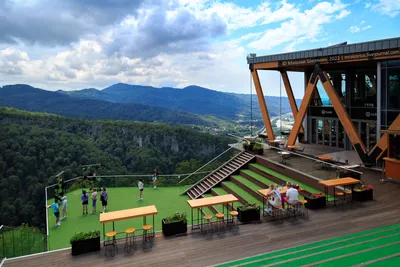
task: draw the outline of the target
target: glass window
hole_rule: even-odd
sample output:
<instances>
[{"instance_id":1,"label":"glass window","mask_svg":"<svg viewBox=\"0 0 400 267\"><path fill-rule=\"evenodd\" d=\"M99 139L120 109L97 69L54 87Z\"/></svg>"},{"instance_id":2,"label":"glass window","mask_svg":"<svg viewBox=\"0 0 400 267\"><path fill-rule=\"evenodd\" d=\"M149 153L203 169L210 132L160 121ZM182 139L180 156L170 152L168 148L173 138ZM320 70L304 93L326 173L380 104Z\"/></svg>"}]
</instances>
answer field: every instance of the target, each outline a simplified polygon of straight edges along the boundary
<instances>
[{"instance_id":1,"label":"glass window","mask_svg":"<svg viewBox=\"0 0 400 267\"><path fill-rule=\"evenodd\" d=\"M400 110L400 68L390 68L392 69L387 69L387 103L388 109L395 110Z\"/></svg>"},{"instance_id":2,"label":"glass window","mask_svg":"<svg viewBox=\"0 0 400 267\"><path fill-rule=\"evenodd\" d=\"M377 83L376 75L372 72L367 73L356 73L352 90L351 99L351 107L376 107L377 91L376 81Z\"/></svg>"}]
</instances>

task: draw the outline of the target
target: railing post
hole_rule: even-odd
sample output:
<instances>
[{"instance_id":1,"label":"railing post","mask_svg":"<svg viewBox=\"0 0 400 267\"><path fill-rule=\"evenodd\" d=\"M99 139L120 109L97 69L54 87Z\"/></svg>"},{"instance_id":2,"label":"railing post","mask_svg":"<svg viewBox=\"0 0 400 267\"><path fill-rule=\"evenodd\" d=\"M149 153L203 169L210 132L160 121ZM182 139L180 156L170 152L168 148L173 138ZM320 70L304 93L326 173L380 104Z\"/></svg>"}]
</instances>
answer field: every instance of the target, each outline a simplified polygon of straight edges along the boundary
<instances>
[{"instance_id":1,"label":"railing post","mask_svg":"<svg viewBox=\"0 0 400 267\"><path fill-rule=\"evenodd\" d=\"M15 257L15 232L13 228L12 232L13 240L13 256L11 257Z\"/></svg>"},{"instance_id":2,"label":"railing post","mask_svg":"<svg viewBox=\"0 0 400 267\"><path fill-rule=\"evenodd\" d=\"M2 239L3 249L3 257L5 258L6 257L5 252L5 247L4 234L4 230L2 230L3 226L4 225L0 226L0 231L2 235Z\"/></svg>"}]
</instances>

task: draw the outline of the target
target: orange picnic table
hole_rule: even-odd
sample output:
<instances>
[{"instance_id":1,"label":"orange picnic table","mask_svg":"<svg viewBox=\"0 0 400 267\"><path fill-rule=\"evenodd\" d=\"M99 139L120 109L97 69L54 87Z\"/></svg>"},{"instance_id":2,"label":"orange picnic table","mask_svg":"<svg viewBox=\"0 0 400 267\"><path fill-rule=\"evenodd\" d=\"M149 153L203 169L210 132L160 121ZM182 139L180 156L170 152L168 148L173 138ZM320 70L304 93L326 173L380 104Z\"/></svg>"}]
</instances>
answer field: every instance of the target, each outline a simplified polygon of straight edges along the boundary
<instances>
[{"instance_id":1,"label":"orange picnic table","mask_svg":"<svg viewBox=\"0 0 400 267\"><path fill-rule=\"evenodd\" d=\"M193 211L195 209L197 209L197 222L200 220L201 222L203 217L201 215L201 221L199 218L200 216L200 211L201 211L203 207L207 207L217 205L223 205L223 214L225 211L225 204L226 206L226 212L227 212L226 216L228 217L229 210L228 209L228 204L231 204L233 209L233 203L239 201L239 199L235 197L235 196L231 194L227 194L227 195L218 196L203 198L191 200L187 200L188 203L191 208L192 228L192 230L196 229L200 229L200 224L194 224Z\"/></svg>"},{"instance_id":2,"label":"orange picnic table","mask_svg":"<svg viewBox=\"0 0 400 267\"><path fill-rule=\"evenodd\" d=\"M103 224L103 240L105 240L105 223L107 223L112 222L113 226L113 231L115 231L115 221L130 219L136 218L143 217L143 225L147 224L146 223L146 216L151 216L152 214L153 220L153 229L155 229L155 224L154 215L158 213L157 208L154 205L136 208L122 210L110 212L100 214L100 223Z\"/></svg>"},{"instance_id":3,"label":"orange picnic table","mask_svg":"<svg viewBox=\"0 0 400 267\"><path fill-rule=\"evenodd\" d=\"M328 201L328 190L330 187L334 187L333 188L334 206L336 206L335 190L337 186L343 186L345 189L345 186L350 185L352 190L355 183L356 184L360 183L360 180L352 178L353 177L343 177L345 178L332 179L318 182L325 187L325 192L327 203Z\"/></svg>"}]
</instances>

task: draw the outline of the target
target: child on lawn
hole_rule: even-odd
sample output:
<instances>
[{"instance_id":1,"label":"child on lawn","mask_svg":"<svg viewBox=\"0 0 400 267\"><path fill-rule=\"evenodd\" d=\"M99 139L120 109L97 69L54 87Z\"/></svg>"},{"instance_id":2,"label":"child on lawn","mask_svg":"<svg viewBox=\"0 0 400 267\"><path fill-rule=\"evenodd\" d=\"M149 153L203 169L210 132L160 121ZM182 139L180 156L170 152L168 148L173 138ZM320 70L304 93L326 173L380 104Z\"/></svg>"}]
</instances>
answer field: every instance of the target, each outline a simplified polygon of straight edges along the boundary
<instances>
[{"instance_id":1,"label":"child on lawn","mask_svg":"<svg viewBox=\"0 0 400 267\"><path fill-rule=\"evenodd\" d=\"M97 192L96 188L93 188L93 191L91 196L92 202L92 212L89 214L94 214L96 211L97 196Z\"/></svg>"},{"instance_id":2,"label":"child on lawn","mask_svg":"<svg viewBox=\"0 0 400 267\"><path fill-rule=\"evenodd\" d=\"M67 198L65 194L62 198L62 216L61 220L63 220L67 218L67 209L68 205L67 202Z\"/></svg>"},{"instance_id":3,"label":"child on lawn","mask_svg":"<svg viewBox=\"0 0 400 267\"><path fill-rule=\"evenodd\" d=\"M87 209L88 201L88 196L85 190L83 190L83 192L81 196L82 204L83 215L88 213L88 207Z\"/></svg>"},{"instance_id":4,"label":"child on lawn","mask_svg":"<svg viewBox=\"0 0 400 267\"><path fill-rule=\"evenodd\" d=\"M60 226L61 223L60 220L59 206L57 202L55 200L51 205L45 206L47 209L52 208L54 214L56 218L56 225L54 226Z\"/></svg>"},{"instance_id":5,"label":"child on lawn","mask_svg":"<svg viewBox=\"0 0 400 267\"><path fill-rule=\"evenodd\" d=\"M157 187L158 172L157 169L154 169L154 174L152 178L153 184L153 188L156 189Z\"/></svg>"},{"instance_id":6,"label":"child on lawn","mask_svg":"<svg viewBox=\"0 0 400 267\"><path fill-rule=\"evenodd\" d=\"M143 179L140 179L138 183L139 191L140 191L140 195L139 200L143 200L142 196L144 184L143 183Z\"/></svg>"},{"instance_id":7,"label":"child on lawn","mask_svg":"<svg viewBox=\"0 0 400 267\"><path fill-rule=\"evenodd\" d=\"M101 198L102 206L103 208L102 213L106 212L106 208L108 203L107 200L108 202L108 194L105 187L102 187L101 192Z\"/></svg>"}]
</instances>

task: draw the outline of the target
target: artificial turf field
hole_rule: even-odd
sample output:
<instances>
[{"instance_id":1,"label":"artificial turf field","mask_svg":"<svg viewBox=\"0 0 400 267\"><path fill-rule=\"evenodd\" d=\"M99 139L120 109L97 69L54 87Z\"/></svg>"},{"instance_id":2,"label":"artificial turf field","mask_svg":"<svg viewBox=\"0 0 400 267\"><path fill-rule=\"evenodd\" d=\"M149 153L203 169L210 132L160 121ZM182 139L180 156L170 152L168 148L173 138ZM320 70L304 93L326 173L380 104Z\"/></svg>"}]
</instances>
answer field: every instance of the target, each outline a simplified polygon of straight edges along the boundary
<instances>
[{"instance_id":1,"label":"artificial turf field","mask_svg":"<svg viewBox=\"0 0 400 267\"><path fill-rule=\"evenodd\" d=\"M155 223L156 231L161 231L161 219L172 215L176 212L186 212L188 221L190 224L190 209L187 203L188 198L187 194L183 196L179 195L185 190L185 187L160 187L155 190L152 188L144 188L143 196L143 200L139 202L139 191L137 187L123 187L121 188L108 188L108 202L107 211L113 211L152 205L156 206L158 213L155 217ZM89 213L86 215L82 215L82 207L80 198L82 189L67 193L68 207L67 211L68 215L67 219L61 221L61 226L55 227L55 217L50 208L48 212L49 218L49 249L53 250L70 246L69 239L77 232L84 232L96 230L100 230L102 235L102 226L99 222L99 216L101 209L100 192L98 192L97 211L94 215L90 215L91 207L92 203L89 201L88 209ZM122 232L129 227L141 228L143 224L143 218L125 220L115 222L115 228L117 232ZM112 231L112 223L106 223L106 231ZM147 219L147 223L152 223L152 218L150 215ZM49 205L52 203L53 199L48 201ZM60 207L60 216L62 216L62 212Z\"/></svg>"}]
</instances>

